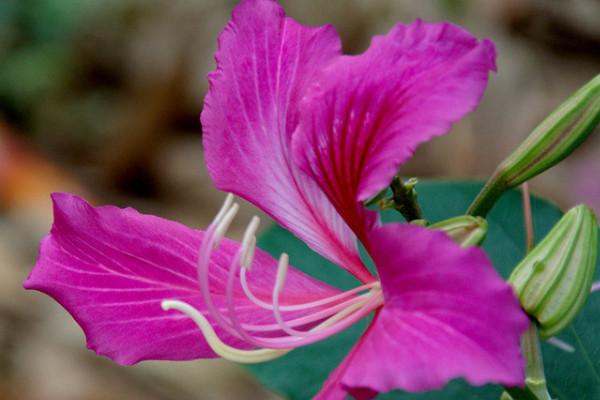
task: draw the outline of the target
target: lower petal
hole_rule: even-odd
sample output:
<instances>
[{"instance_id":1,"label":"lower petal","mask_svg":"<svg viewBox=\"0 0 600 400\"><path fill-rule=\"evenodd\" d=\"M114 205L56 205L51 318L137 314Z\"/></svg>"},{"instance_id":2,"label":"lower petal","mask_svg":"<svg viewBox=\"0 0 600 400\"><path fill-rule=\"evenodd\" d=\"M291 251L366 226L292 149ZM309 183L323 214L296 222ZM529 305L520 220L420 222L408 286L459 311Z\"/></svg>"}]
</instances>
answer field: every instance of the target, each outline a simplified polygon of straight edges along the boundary
<instances>
[{"instance_id":1,"label":"lower petal","mask_svg":"<svg viewBox=\"0 0 600 400\"><path fill-rule=\"evenodd\" d=\"M373 245L373 257L380 275L385 302L377 317L350 356L351 360L339 378L340 385L348 390L361 388L377 392L386 392L397 389L412 392L426 391L441 388L451 379L462 377L472 384L499 383L511 386L524 384L524 367L520 352L519 340L529 323L511 288L497 273L482 249L476 247L460 248L445 233L407 224L390 224L371 232L368 238Z\"/></svg>"},{"instance_id":2,"label":"lower petal","mask_svg":"<svg viewBox=\"0 0 600 400\"><path fill-rule=\"evenodd\" d=\"M131 209L120 209L112 206L93 208L80 197L64 194L53 194L55 220L51 233L41 243L39 260L24 284L24 288L38 290L51 296L65 308L81 326L87 337L88 347L120 364L129 365L146 359L179 360L216 357L198 327L187 315L174 311L163 311L161 301L169 299L185 301L202 313L213 323L199 288L197 265L199 248L205 236L204 232L193 230L178 223L139 213ZM225 291L230 260L239 248L239 243L224 239L211 256L209 282L211 294L215 306L222 310L227 310ZM340 292L290 268L285 292L281 297L281 304L293 304L321 299ZM253 269L247 283L255 295L262 299L269 299L275 281L277 260L256 248ZM241 287L237 284L234 295L236 310L241 321L256 324L276 323L271 311L258 307L246 297ZM248 344L228 334L213 324L217 334L224 343L243 349L252 348Z\"/></svg>"}]
</instances>

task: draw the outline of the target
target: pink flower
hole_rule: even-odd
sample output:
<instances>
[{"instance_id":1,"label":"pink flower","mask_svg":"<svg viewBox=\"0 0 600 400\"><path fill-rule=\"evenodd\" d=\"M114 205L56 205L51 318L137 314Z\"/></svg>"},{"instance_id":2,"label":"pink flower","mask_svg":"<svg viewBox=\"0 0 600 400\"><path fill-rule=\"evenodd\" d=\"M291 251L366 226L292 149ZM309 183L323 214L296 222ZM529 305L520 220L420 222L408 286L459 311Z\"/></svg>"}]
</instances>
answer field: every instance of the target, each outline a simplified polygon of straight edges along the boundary
<instances>
[{"instance_id":1,"label":"pink flower","mask_svg":"<svg viewBox=\"0 0 600 400\"><path fill-rule=\"evenodd\" d=\"M177 223L113 207L93 208L78 196L54 194L55 221L51 233L41 244L39 260L23 286L50 294L69 311L85 331L89 348L126 366L147 359L183 360L221 356L248 363L275 358L297 347L328 337L374 312L370 326L347 357L325 383L317 399L344 399L347 392L361 400L389 390L424 391L442 387L450 378L463 377L474 386L490 382L522 386L524 375L518 340L529 324L511 289L495 271L484 251L476 247L462 248L443 233L408 224L381 225L377 212L365 210L361 202L388 186L399 165L410 157L419 143L446 132L453 123L475 108L494 65L494 46L450 24L417 21L411 25L396 25L388 35L374 38L370 48L360 56L342 56L339 39L332 27L308 28L284 17L283 10L272 0L245 0L234 9L231 20L220 36L216 70L209 75L210 89L201 118L207 166L217 187L252 201L317 251L355 276L360 282L355 289L343 292L313 279L288 266L285 253L278 261L255 247L257 219L252 221L241 244L222 238L237 208L229 199L206 232L195 231ZM357 238L376 264L378 277L367 270L358 253Z\"/></svg>"}]
</instances>

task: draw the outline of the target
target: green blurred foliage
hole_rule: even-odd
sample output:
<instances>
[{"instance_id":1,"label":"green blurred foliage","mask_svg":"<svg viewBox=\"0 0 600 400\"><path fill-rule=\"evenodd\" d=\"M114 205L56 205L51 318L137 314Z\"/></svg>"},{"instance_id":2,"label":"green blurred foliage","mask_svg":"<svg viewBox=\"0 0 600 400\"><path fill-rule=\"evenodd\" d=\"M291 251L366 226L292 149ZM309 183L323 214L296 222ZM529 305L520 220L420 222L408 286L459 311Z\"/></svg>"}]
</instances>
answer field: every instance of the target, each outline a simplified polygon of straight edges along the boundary
<instances>
[{"instance_id":1,"label":"green blurred foliage","mask_svg":"<svg viewBox=\"0 0 600 400\"><path fill-rule=\"evenodd\" d=\"M0 111L12 121L25 126L38 103L67 85L72 73L71 53L69 45L74 33L85 19L85 13L90 4L80 0L3 0L0 4Z\"/></svg>"}]
</instances>

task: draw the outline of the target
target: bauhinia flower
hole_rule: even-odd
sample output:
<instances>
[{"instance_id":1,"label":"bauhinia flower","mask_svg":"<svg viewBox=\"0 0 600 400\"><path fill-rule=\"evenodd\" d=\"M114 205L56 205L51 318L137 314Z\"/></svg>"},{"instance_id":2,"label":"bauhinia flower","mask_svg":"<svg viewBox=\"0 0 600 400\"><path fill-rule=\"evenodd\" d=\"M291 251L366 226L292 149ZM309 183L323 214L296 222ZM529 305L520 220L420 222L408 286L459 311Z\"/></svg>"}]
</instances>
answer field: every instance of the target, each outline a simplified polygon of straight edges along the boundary
<instances>
[{"instance_id":1,"label":"bauhinia flower","mask_svg":"<svg viewBox=\"0 0 600 400\"><path fill-rule=\"evenodd\" d=\"M313 249L357 277L357 288L343 292L291 268L286 253L277 260L256 247L257 218L252 220L241 243L223 237L237 209L230 197L206 232L196 231L174 222L110 206L94 208L78 197L61 193L53 195L55 219L52 232L42 241L39 260L23 286L49 294L66 308L85 331L89 348L126 366L147 359L185 360L220 356L241 362L259 362L281 356L291 350L333 335L366 316L374 313L371 324L345 360L333 372L316 398L343 400L348 393L362 400L390 390L424 391L442 387L449 380L461 376L473 385L495 382L516 387L525 381L518 340L529 324L510 286L497 274L486 254L479 247L462 247L443 232L408 224L381 225L377 212L364 209L362 202L388 186L401 163L408 159L420 143L448 131L451 124L475 108L494 67L494 46L451 24L416 21L411 25L396 25L386 36L376 37L364 55L343 56L339 39L332 27L307 28L286 17L278 4L270 0L246 0L237 6L219 40L216 70L209 75L210 88L201 117L206 161L216 187L254 202ZM365 267L358 251L359 240L376 265L376 276Z\"/></svg>"}]
</instances>

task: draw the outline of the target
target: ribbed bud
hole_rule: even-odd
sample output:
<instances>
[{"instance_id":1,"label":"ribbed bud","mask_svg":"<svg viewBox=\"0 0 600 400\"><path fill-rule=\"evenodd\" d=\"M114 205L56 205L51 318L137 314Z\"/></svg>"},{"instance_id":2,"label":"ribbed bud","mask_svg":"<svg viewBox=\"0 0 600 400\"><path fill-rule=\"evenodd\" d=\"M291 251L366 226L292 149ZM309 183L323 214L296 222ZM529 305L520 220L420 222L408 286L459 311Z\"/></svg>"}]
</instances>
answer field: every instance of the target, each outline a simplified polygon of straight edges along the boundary
<instances>
[{"instance_id":1,"label":"ribbed bud","mask_svg":"<svg viewBox=\"0 0 600 400\"><path fill-rule=\"evenodd\" d=\"M467 213L485 217L497 200L507 191L532 178L563 160L577 148L590 134L600 122L600 75L593 79L562 104L534 129L521 145L508 157L499 166Z\"/></svg>"},{"instance_id":2,"label":"ribbed bud","mask_svg":"<svg viewBox=\"0 0 600 400\"><path fill-rule=\"evenodd\" d=\"M509 278L509 282L513 285L526 312L538 321L540 337L544 339L556 335L572 322L583 306L589 294L596 266L598 249L598 226L593 212L586 205L579 205L568 211L548 234L523 260L515 269Z\"/></svg>"},{"instance_id":3,"label":"ribbed bud","mask_svg":"<svg viewBox=\"0 0 600 400\"><path fill-rule=\"evenodd\" d=\"M484 218L465 215L446 220L429 226L429 228L442 230L455 240L455 242L463 247L467 247L473 245L480 245L483 241L487 233L488 227L487 222Z\"/></svg>"}]
</instances>

